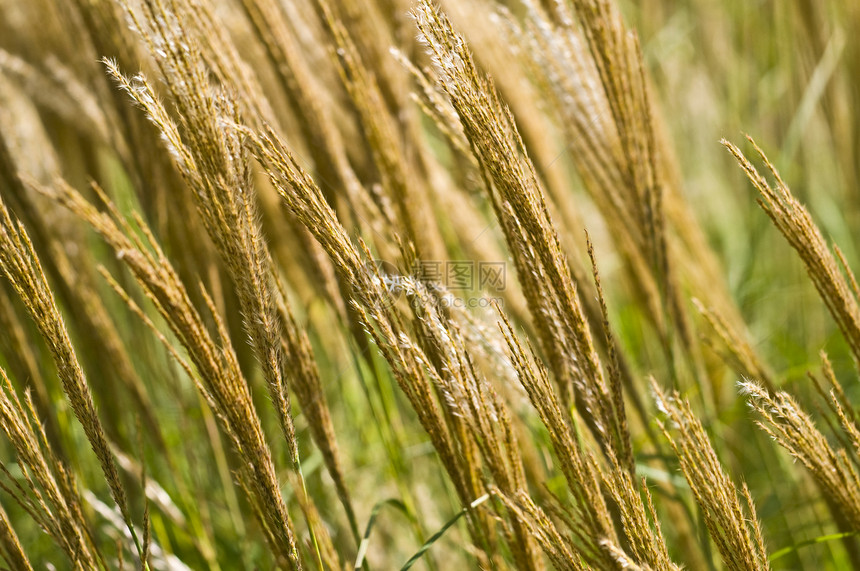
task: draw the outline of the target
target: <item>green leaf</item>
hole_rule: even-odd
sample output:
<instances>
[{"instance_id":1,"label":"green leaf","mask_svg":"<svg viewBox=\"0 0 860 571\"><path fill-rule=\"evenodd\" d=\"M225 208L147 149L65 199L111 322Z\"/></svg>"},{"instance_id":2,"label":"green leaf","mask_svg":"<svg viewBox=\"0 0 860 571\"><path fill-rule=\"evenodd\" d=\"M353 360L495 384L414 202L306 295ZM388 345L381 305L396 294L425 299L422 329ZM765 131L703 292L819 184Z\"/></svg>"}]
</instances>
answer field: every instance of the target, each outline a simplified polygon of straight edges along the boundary
<instances>
[{"instance_id":1,"label":"green leaf","mask_svg":"<svg viewBox=\"0 0 860 571\"><path fill-rule=\"evenodd\" d=\"M369 543L369 537L379 513L383 506L390 505L402 512L409 518L409 513L407 507L399 500L395 498L389 498L376 503L373 508L361 542L358 551L354 569L361 569L364 561Z\"/></svg>"},{"instance_id":2,"label":"green leaf","mask_svg":"<svg viewBox=\"0 0 860 571\"><path fill-rule=\"evenodd\" d=\"M414 565L436 541L444 535L447 530L451 527L463 516L467 514L470 509L473 509L485 502L490 497L489 494L485 494L460 511L437 532L427 540L424 544L406 563L401 569L401 571L406 571Z\"/></svg>"},{"instance_id":3,"label":"green leaf","mask_svg":"<svg viewBox=\"0 0 860 571\"><path fill-rule=\"evenodd\" d=\"M783 557L804 547L815 544L841 539L852 536L857 535L857 531L848 532L821 536L803 541L795 545L789 546L772 553L769 558L771 562Z\"/></svg>"}]
</instances>

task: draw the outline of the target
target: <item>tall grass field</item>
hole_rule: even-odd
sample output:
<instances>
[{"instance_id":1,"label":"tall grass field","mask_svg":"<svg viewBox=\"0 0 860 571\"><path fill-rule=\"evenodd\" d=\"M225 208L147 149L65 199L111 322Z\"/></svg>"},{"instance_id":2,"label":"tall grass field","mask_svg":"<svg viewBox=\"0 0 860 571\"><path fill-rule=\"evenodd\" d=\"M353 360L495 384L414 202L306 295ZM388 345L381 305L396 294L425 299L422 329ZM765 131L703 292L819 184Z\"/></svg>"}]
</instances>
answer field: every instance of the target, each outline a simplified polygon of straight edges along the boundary
<instances>
[{"instance_id":1,"label":"tall grass field","mask_svg":"<svg viewBox=\"0 0 860 571\"><path fill-rule=\"evenodd\" d=\"M860 179L860 1L837 0L0 0L0 570L497 570L860 570Z\"/></svg>"}]
</instances>

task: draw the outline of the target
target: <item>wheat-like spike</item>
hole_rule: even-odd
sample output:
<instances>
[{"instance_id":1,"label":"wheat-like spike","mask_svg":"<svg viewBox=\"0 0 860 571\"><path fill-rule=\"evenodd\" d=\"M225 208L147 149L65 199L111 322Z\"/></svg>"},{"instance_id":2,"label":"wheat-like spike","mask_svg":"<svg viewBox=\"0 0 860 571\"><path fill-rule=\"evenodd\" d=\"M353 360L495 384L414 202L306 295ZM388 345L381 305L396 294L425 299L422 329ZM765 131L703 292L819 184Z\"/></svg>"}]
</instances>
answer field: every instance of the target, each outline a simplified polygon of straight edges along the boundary
<instances>
[{"instance_id":1,"label":"wheat-like spike","mask_svg":"<svg viewBox=\"0 0 860 571\"><path fill-rule=\"evenodd\" d=\"M849 456L855 465L860 469L860 431L858 427L856 410L845 393L844 388L837 379L828 355L823 350L818 354L822 362L822 374L820 378L809 371L807 375L812 382L818 394L841 425L841 430L837 428L831 418L824 416L825 421L841 445L847 449L854 449L855 453Z\"/></svg>"},{"instance_id":2,"label":"wheat-like spike","mask_svg":"<svg viewBox=\"0 0 860 571\"><path fill-rule=\"evenodd\" d=\"M619 349L613 337L609 321L609 315L598 271L596 258L590 238L586 232L586 237L588 253L592 266L594 283L596 288L599 306L603 321L602 326L604 333L609 362L607 369L608 383L604 394L600 400L600 405L604 408L600 418L612 421L611 435L613 439L612 452L611 456L617 456L621 463L631 475L635 472L633 452L622 388L623 379L619 358Z\"/></svg>"},{"instance_id":3,"label":"wheat-like spike","mask_svg":"<svg viewBox=\"0 0 860 571\"><path fill-rule=\"evenodd\" d=\"M511 497L497 490L493 490L495 496L503 502L506 507L514 513L518 520L522 522L533 535L549 559L557 569L568 571L583 571L590 568L579 553L570 545L569 538L563 536L551 519L534 501L525 491L521 491Z\"/></svg>"},{"instance_id":4,"label":"wheat-like spike","mask_svg":"<svg viewBox=\"0 0 860 571\"><path fill-rule=\"evenodd\" d=\"M0 141L0 170L6 171L8 179L8 197L10 205L27 228L36 250L49 254L41 258L47 276L53 282L58 303L68 309L68 321L73 324L72 334L86 332L86 346L82 343L77 347L84 366L92 365L94 348L98 355L98 365L107 378L90 379L92 391L97 399L114 390L116 385L120 385L129 393L151 433L163 448L163 444L151 399L141 378L133 366L129 352L88 274L92 271L91 263L75 248L69 246L70 237L61 237L51 222L62 215L60 209L49 201L40 201L41 197L32 195L31 186L16 172L5 141ZM123 423L117 409L109 408L103 411L103 421L112 439L122 438L116 428ZM44 402L44 395L40 394L38 400ZM54 424L54 418L48 418L49 424ZM37 391L43 392L43 388L37 386Z\"/></svg>"},{"instance_id":5,"label":"wheat-like spike","mask_svg":"<svg viewBox=\"0 0 860 571\"><path fill-rule=\"evenodd\" d=\"M402 320L391 306L390 295L386 290L376 268L368 266L369 254L366 249L362 252L354 245L332 209L325 201L322 192L311 177L297 163L274 132L269 131L260 135L249 132L256 153L262 162L268 166L271 179L294 214L314 236L329 256L344 282L349 285L353 297L352 306L361 324L370 335L388 363L399 386L411 403L419 420L433 443L462 503L468 505L482 488L475 478L474 467L469 465L452 433L451 426L445 418L445 407L438 404L427 370L428 358L417 344L413 343ZM486 527L470 526L475 545L485 545L489 534Z\"/></svg>"},{"instance_id":6,"label":"wheat-like spike","mask_svg":"<svg viewBox=\"0 0 860 571\"><path fill-rule=\"evenodd\" d=\"M761 196L758 202L801 259L810 278L846 340L856 360L860 361L860 304L853 288L854 278L850 273L848 281L840 270L837 261L809 212L793 195L773 165L752 138L748 136L748 140L775 179L775 185L771 186L746 157L738 147L723 138L722 143L736 159Z\"/></svg>"},{"instance_id":7,"label":"wheat-like spike","mask_svg":"<svg viewBox=\"0 0 860 571\"><path fill-rule=\"evenodd\" d=\"M390 201L395 205L397 226L402 239L407 239L415 245L418 256L427 259L439 259L443 252L443 245L434 224L428 224L422 213L432 206L420 180L409 166L399 141L397 120L388 109L381 87L363 60L360 52L348 30L333 12L326 0L316 0L336 49L333 53L337 59L339 73L354 106L374 162L379 168L382 188Z\"/></svg>"},{"instance_id":8,"label":"wheat-like spike","mask_svg":"<svg viewBox=\"0 0 860 571\"><path fill-rule=\"evenodd\" d=\"M577 528L570 530L576 533L582 543L578 548L585 560L594 565L608 565L609 561L600 546L600 541L607 538L615 540L616 534L607 505L601 490L601 468L596 462L594 456L583 449L574 434L573 428L560 407L558 397L549 382L548 373L538 360L535 367L523 349L507 319L502 314L504 326L500 325L508 343L513 365L522 384L544 425L548 429L555 453L574 499L573 511L576 517Z\"/></svg>"},{"instance_id":9,"label":"wheat-like spike","mask_svg":"<svg viewBox=\"0 0 860 571\"><path fill-rule=\"evenodd\" d=\"M807 468L822 490L845 516L852 528L860 527L860 475L856 466L849 459L845 449L834 449L816 426L811 418L788 393L780 392L772 395L759 385L751 381L745 381L740 384L741 392L748 397L750 406L763 418L758 423L761 428Z\"/></svg>"},{"instance_id":10,"label":"wheat-like spike","mask_svg":"<svg viewBox=\"0 0 860 571\"><path fill-rule=\"evenodd\" d=\"M136 548L140 553L140 545L135 532L125 492L101 422L97 414L88 382L81 368L53 295L31 241L22 224L13 222L4 201L0 200L0 267L20 298L49 347L66 395L78 420L81 424L103 471L114 501L121 511L124 521L132 535Z\"/></svg>"},{"instance_id":11,"label":"wheat-like spike","mask_svg":"<svg viewBox=\"0 0 860 571\"><path fill-rule=\"evenodd\" d=\"M503 230L544 351L549 355L549 363L565 404L574 396L589 427L605 448L620 446L616 453L629 459L622 445L611 433L619 423L613 412L612 397L577 293L577 289L546 204L542 185L528 156L509 110L500 100L491 80L479 73L463 38L455 32L447 18L428 2L420 2L413 12L418 28L435 64L438 80L458 113L466 136L481 168L497 218Z\"/></svg>"},{"instance_id":12,"label":"wheat-like spike","mask_svg":"<svg viewBox=\"0 0 860 571\"><path fill-rule=\"evenodd\" d=\"M19 540L5 511L0 506L0 553L11 568L26 571L31 571L34 569L28 558L24 549Z\"/></svg>"},{"instance_id":13,"label":"wheat-like spike","mask_svg":"<svg viewBox=\"0 0 860 571\"><path fill-rule=\"evenodd\" d=\"M630 561L650 569L668 571L680 571L680 567L673 563L668 553L668 549L660 529L659 521L654 517L654 508L644 480L642 486L645 492L645 502L637 489L630 473L614 457L610 457L610 465L602 473L609 495L619 510L626 540L629 545ZM653 525L649 520L650 515L653 520ZM613 551L619 548L614 547Z\"/></svg>"},{"instance_id":14,"label":"wheat-like spike","mask_svg":"<svg viewBox=\"0 0 860 571\"><path fill-rule=\"evenodd\" d=\"M23 319L19 317L15 311L13 302L5 287L0 289L0 328L7 333L0 340L0 349L4 350L4 355L8 355L6 366L12 378L30 379L30 386L35 394L35 400L38 404L45 424L45 430L50 436L52 442L59 442L60 430L54 417L44 413L50 409L49 388L38 364L37 352L33 350Z\"/></svg>"},{"instance_id":15,"label":"wheat-like spike","mask_svg":"<svg viewBox=\"0 0 860 571\"><path fill-rule=\"evenodd\" d=\"M763 542L760 523L755 517L754 509L748 517L741 508L738 489L723 469L700 420L696 418L688 402L681 399L677 392L667 396L652 378L651 382L658 408L667 416L668 424L660 422L660 426L673 448L696 501L702 510L708 531L727 567L734 570L762 570L771 568ZM744 499L750 504L751 499L744 485Z\"/></svg>"},{"instance_id":16,"label":"wheat-like spike","mask_svg":"<svg viewBox=\"0 0 860 571\"><path fill-rule=\"evenodd\" d=\"M192 12L180 2L154 2L147 2L141 15L133 11L130 15L155 56L178 107L181 130L170 121L166 111L142 77L137 89L111 65L110 72L159 127L196 198L196 203L204 224L236 286L245 325L260 363L295 466L299 463L298 452L285 375L286 365L280 342L281 327L272 282L272 262L258 224L248 156L238 133L228 125L241 122L235 98L210 86L196 37L186 28L196 22L195 17L184 20L179 16ZM188 51L176 51L179 41L189 46Z\"/></svg>"},{"instance_id":17,"label":"wheat-like spike","mask_svg":"<svg viewBox=\"0 0 860 571\"><path fill-rule=\"evenodd\" d=\"M661 161L672 153L660 147L655 132L657 128L636 34L625 25L615 3L598 0L578 0L573 2L554 2L548 13L535 2L525 2L529 15L523 30L519 24L510 23L507 30L529 51L534 69L563 123L568 150L586 187L613 229L613 236L620 250L627 252L627 263L644 295L653 323L665 340L668 333L667 319L671 319L685 343L690 343L684 311L679 301L667 240L665 204L669 184Z\"/></svg>"},{"instance_id":18,"label":"wheat-like spike","mask_svg":"<svg viewBox=\"0 0 860 571\"><path fill-rule=\"evenodd\" d=\"M101 199L109 208L108 213L99 212L66 183L59 183L55 189L45 191L97 231L128 268L188 352L198 372L192 378L210 405L242 458L239 483L246 492L274 553L296 570L302 567L294 536L293 525L285 506L271 454L252 400L247 382L239 368L236 356L210 298L204 291L204 298L218 326L218 334L213 339L204 325L201 317L190 301L187 291L140 217L136 222L147 238L148 247L98 188Z\"/></svg>"},{"instance_id":19,"label":"wheat-like spike","mask_svg":"<svg viewBox=\"0 0 860 571\"><path fill-rule=\"evenodd\" d=\"M446 299L445 291L430 292L424 284L405 278L402 283L418 326L418 336L424 353L429 359L428 375L443 395L448 410L468 427L467 438L473 439L495 485L505 494L514 494L527 486L520 448L513 428L511 415L501 397L485 377L468 348L464 336L455 320L443 310L442 302ZM536 548L528 531L519 520L513 520L508 542L518 569L541 569Z\"/></svg>"},{"instance_id":20,"label":"wheat-like spike","mask_svg":"<svg viewBox=\"0 0 860 571\"><path fill-rule=\"evenodd\" d=\"M26 407L20 401L5 371L0 367L0 416L3 433L14 447L19 465L26 469L24 476L33 499L29 500L25 491L22 495L12 494L23 507L29 510L33 517L67 555L69 559L94 568L98 567L100 554L89 536L87 523L83 518L80 505L82 501L73 485L64 485L65 470L53 454L29 400ZM14 555L14 546L10 543L8 553ZM14 532L10 530L9 540L14 539Z\"/></svg>"}]
</instances>

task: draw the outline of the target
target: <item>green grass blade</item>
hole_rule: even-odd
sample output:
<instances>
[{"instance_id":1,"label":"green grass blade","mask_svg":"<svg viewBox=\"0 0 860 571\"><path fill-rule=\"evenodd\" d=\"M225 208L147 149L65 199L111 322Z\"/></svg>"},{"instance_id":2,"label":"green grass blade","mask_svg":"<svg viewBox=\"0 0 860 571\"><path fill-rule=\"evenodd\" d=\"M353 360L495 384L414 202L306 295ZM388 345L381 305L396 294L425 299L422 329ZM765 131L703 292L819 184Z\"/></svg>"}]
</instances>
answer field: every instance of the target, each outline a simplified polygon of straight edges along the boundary
<instances>
[{"instance_id":1,"label":"green grass blade","mask_svg":"<svg viewBox=\"0 0 860 571\"><path fill-rule=\"evenodd\" d=\"M359 546L354 569L360 569L363 565L369 543L369 538L380 510L386 505L390 505L403 513L411 519L408 508L402 501L394 498L389 498L376 503L373 508L361 542Z\"/></svg>"},{"instance_id":2,"label":"green grass blade","mask_svg":"<svg viewBox=\"0 0 860 571\"><path fill-rule=\"evenodd\" d=\"M406 571L412 567L415 563L421 559L425 552L427 552L434 543L444 535L447 530L451 527L463 516L467 514L469 510L477 507L490 498L489 494L485 494L460 511L437 532L432 536L425 543L406 563L401 569L401 571Z\"/></svg>"},{"instance_id":3,"label":"green grass blade","mask_svg":"<svg viewBox=\"0 0 860 571\"><path fill-rule=\"evenodd\" d=\"M770 555L769 560L772 562L785 556L797 551L802 548L812 545L841 539L857 535L858 531L853 531L847 532L821 536L803 541L797 544L780 549Z\"/></svg>"}]
</instances>

